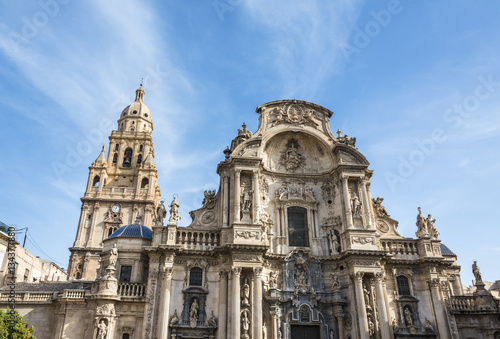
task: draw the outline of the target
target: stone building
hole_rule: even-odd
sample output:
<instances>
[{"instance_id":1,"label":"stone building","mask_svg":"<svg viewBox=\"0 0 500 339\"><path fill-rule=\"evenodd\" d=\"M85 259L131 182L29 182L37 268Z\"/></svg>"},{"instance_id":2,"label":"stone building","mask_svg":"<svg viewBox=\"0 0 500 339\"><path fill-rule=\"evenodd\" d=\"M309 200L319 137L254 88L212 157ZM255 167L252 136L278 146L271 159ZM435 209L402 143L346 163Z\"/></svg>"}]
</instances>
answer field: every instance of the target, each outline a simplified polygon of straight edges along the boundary
<instances>
[{"instance_id":1,"label":"stone building","mask_svg":"<svg viewBox=\"0 0 500 339\"><path fill-rule=\"evenodd\" d=\"M456 254L442 244L432 216L418 211L415 239L402 237L397 231L398 222L390 217L380 198L372 198L370 179L373 173L366 158L356 148L356 139L330 131L331 111L313 103L295 100L274 101L257 107L259 126L254 134L242 126L216 169L221 181L217 191L205 191L202 207L191 212L192 222L188 227L178 227L180 202L175 199L167 206L160 199L151 133L153 129L151 113L143 101L144 89L137 89L136 100L121 113L117 131L112 131L107 156L104 149L90 168L76 239L71 251L69 274L73 282L56 286L49 292L31 291L29 285L20 286L17 308L37 330L38 338L105 338L109 339L152 338L238 338L247 339L350 338L495 338L500 335L498 302L484 293L464 298Z\"/></svg>"}]
</instances>

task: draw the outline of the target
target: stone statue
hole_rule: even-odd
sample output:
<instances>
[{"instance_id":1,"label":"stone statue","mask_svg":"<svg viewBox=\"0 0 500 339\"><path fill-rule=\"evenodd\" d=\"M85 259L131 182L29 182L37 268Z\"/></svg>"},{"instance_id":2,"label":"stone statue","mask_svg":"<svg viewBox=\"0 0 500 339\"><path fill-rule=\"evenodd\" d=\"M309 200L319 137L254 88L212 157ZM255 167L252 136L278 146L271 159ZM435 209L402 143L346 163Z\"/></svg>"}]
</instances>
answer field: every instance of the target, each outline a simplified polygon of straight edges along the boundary
<instances>
[{"instance_id":1,"label":"stone statue","mask_svg":"<svg viewBox=\"0 0 500 339\"><path fill-rule=\"evenodd\" d=\"M439 234L439 233L435 227L434 225L436 221L436 219L432 219L431 214L428 214L428 217L426 221L427 226L427 230L429 234L432 238L437 239L437 237Z\"/></svg>"},{"instance_id":2,"label":"stone statue","mask_svg":"<svg viewBox=\"0 0 500 339\"><path fill-rule=\"evenodd\" d=\"M109 263L108 267L113 268L115 268L117 261L118 255L118 251L115 243L110 251Z\"/></svg>"},{"instance_id":3,"label":"stone statue","mask_svg":"<svg viewBox=\"0 0 500 339\"><path fill-rule=\"evenodd\" d=\"M195 328L197 324L198 318L198 314L199 306L198 302L196 298L194 298L194 300L192 304L191 305L189 315L190 322L190 326L191 328Z\"/></svg>"},{"instance_id":4,"label":"stone statue","mask_svg":"<svg viewBox=\"0 0 500 339\"><path fill-rule=\"evenodd\" d=\"M174 313L170 322L170 326L175 325L179 322L179 318L177 314L176 310L175 308Z\"/></svg>"},{"instance_id":5,"label":"stone statue","mask_svg":"<svg viewBox=\"0 0 500 339\"><path fill-rule=\"evenodd\" d=\"M272 274L271 272L269 283L270 288L277 288L278 282L278 274L277 272L273 272Z\"/></svg>"},{"instance_id":6,"label":"stone statue","mask_svg":"<svg viewBox=\"0 0 500 339\"><path fill-rule=\"evenodd\" d=\"M334 332L332 328L329 333L329 339L334 339Z\"/></svg>"},{"instance_id":7,"label":"stone statue","mask_svg":"<svg viewBox=\"0 0 500 339\"><path fill-rule=\"evenodd\" d=\"M295 140L291 139L288 143L287 145L288 147L283 154L281 158L281 163L285 168L288 171L293 171L299 168L302 164L303 158L301 154L299 153L298 148L298 144Z\"/></svg>"},{"instance_id":8,"label":"stone statue","mask_svg":"<svg viewBox=\"0 0 500 339\"><path fill-rule=\"evenodd\" d=\"M375 333L375 326L371 318L372 317L368 317L368 320L369 334L371 338Z\"/></svg>"},{"instance_id":9,"label":"stone statue","mask_svg":"<svg viewBox=\"0 0 500 339\"><path fill-rule=\"evenodd\" d=\"M333 281L332 284L332 290L334 291L338 291L342 288L341 287L340 281L338 277L335 273L332 273L331 276Z\"/></svg>"},{"instance_id":10,"label":"stone statue","mask_svg":"<svg viewBox=\"0 0 500 339\"><path fill-rule=\"evenodd\" d=\"M242 184L241 189L242 191L240 199L241 200L240 202L242 211L251 211L252 205L252 200L253 190L245 190L245 186L243 185Z\"/></svg>"},{"instance_id":11,"label":"stone statue","mask_svg":"<svg viewBox=\"0 0 500 339\"><path fill-rule=\"evenodd\" d=\"M416 235L419 237L420 237L427 234L426 230L427 228L427 221L424 215L423 215L421 207L417 207L419 212L417 216L417 220L416 223L417 227L417 231Z\"/></svg>"},{"instance_id":12,"label":"stone statue","mask_svg":"<svg viewBox=\"0 0 500 339\"><path fill-rule=\"evenodd\" d=\"M382 203L384 199L384 198L377 197L376 200L374 197L372 200L376 211L378 216L381 217L389 217L389 215L386 210Z\"/></svg>"},{"instance_id":13,"label":"stone statue","mask_svg":"<svg viewBox=\"0 0 500 339\"><path fill-rule=\"evenodd\" d=\"M211 327L217 327L217 325L213 311L212 310L210 318L208 320L208 326Z\"/></svg>"},{"instance_id":14,"label":"stone statue","mask_svg":"<svg viewBox=\"0 0 500 339\"><path fill-rule=\"evenodd\" d=\"M170 215L169 222L172 223L177 224L177 221L181 219L181 218L178 211L180 205L179 204L176 197L175 196L171 204L169 205L170 209Z\"/></svg>"},{"instance_id":15,"label":"stone statue","mask_svg":"<svg viewBox=\"0 0 500 339\"><path fill-rule=\"evenodd\" d=\"M156 220L156 226L163 226L163 221L167 214L166 209L164 205L164 201L162 199L156 210L157 217Z\"/></svg>"},{"instance_id":16,"label":"stone statue","mask_svg":"<svg viewBox=\"0 0 500 339\"><path fill-rule=\"evenodd\" d=\"M208 209L212 209L215 207L216 201L216 197L215 199L216 193L216 191L214 190L208 190L204 191L204 198L202 202L203 207Z\"/></svg>"},{"instance_id":17,"label":"stone statue","mask_svg":"<svg viewBox=\"0 0 500 339\"><path fill-rule=\"evenodd\" d=\"M332 255L340 253L339 252L339 246L340 246L337 235L335 233L333 230L330 230L328 234L330 242L331 253Z\"/></svg>"},{"instance_id":18,"label":"stone statue","mask_svg":"<svg viewBox=\"0 0 500 339\"><path fill-rule=\"evenodd\" d=\"M368 307L370 306L370 293L367 288L366 285L363 285L363 290L365 301L365 306Z\"/></svg>"},{"instance_id":19,"label":"stone statue","mask_svg":"<svg viewBox=\"0 0 500 339\"><path fill-rule=\"evenodd\" d=\"M248 317L248 312L246 309L243 313L241 322L243 330L243 334L244 336L248 336L248 332L250 328L250 321Z\"/></svg>"},{"instance_id":20,"label":"stone statue","mask_svg":"<svg viewBox=\"0 0 500 339\"><path fill-rule=\"evenodd\" d=\"M358 217L361 216L361 203L357 195L353 193L353 197L351 199L351 207L353 215Z\"/></svg>"},{"instance_id":21,"label":"stone statue","mask_svg":"<svg viewBox=\"0 0 500 339\"><path fill-rule=\"evenodd\" d=\"M474 275L476 282L476 284L480 282L482 282L482 277L481 275L479 266L477 265L477 261L474 261L473 265L472 266L472 271Z\"/></svg>"},{"instance_id":22,"label":"stone statue","mask_svg":"<svg viewBox=\"0 0 500 339\"><path fill-rule=\"evenodd\" d=\"M267 339L267 327L265 321L262 326L262 339Z\"/></svg>"},{"instance_id":23,"label":"stone statue","mask_svg":"<svg viewBox=\"0 0 500 339\"><path fill-rule=\"evenodd\" d=\"M98 333L97 338L100 339L104 339L106 338L107 330L107 326L104 320L105 319L101 319L101 320L97 327L98 327Z\"/></svg>"},{"instance_id":24,"label":"stone statue","mask_svg":"<svg viewBox=\"0 0 500 339\"><path fill-rule=\"evenodd\" d=\"M394 317L392 321L393 332L395 332L399 330L398 324L396 319Z\"/></svg>"},{"instance_id":25,"label":"stone statue","mask_svg":"<svg viewBox=\"0 0 500 339\"><path fill-rule=\"evenodd\" d=\"M406 307L404 311L404 314L406 322L407 327L413 326L412 314L408 307Z\"/></svg>"},{"instance_id":26,"label":"stone statue","mask_svg":"<svg viewBox=\"0 0 500 339\"><path fill-rule=\"evenodd\" d=\"M250 304L250 287L247 280L246 278L242 287L242 297L241 295L242 301L242 305L245 306L249 306Z\"/></svg>"}]
</instances>

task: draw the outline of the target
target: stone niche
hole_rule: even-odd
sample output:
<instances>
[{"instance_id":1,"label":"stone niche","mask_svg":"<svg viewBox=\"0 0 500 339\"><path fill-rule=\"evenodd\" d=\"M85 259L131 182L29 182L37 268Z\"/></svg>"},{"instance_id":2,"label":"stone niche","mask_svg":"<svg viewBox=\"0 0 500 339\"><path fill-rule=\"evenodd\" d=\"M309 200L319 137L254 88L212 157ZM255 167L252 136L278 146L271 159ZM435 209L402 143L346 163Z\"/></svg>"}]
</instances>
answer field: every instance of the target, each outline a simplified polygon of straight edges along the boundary
<instances>
[{"instance_id":1,"label":"stone niche","mask_svg":"<svg viewBox=\"0 0 500 339\"><path fill-rule=\"evenodd\" d=\"M300 132L289 132L291 131L278 134L273 137L267 142L262 156L264 166L267 170L275 172L291 174L320 174L328 172L332 170L335 164L332 154L328 149L326 145L318 139L306 133Z\"/></svg>"}]
</instances>

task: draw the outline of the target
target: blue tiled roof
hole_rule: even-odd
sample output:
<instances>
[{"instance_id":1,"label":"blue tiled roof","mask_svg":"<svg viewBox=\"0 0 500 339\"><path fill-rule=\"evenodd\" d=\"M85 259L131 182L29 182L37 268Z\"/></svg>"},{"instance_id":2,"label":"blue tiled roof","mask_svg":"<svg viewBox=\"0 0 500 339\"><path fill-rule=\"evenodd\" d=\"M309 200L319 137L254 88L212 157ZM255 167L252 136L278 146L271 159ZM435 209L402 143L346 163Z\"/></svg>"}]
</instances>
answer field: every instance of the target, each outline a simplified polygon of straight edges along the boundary
<instances>
[{"instance_id":1,"label":"blue tiled roof","mask_svg":"<svg viewBox=\"0 0 500 339\"><path fill-rule=\"evenodd\" d=\"M123 226L116 230L112 235L107 238L108 239L119 237L138 237L148 239L152 239L152 232L148 227L138 224L131 224L129 225Z\"/></svg>"},{"instance_id":2,"label":"blue tiled roof","mask_svg":"<svg viewBox=\"0 0 500 339\"><path fill-rule=\"evenodd\" d=\"M451 251L447 246L442 243L440 245L441 249L441 253L445 255L457 255Z\"/></svg>"}]
</instances>

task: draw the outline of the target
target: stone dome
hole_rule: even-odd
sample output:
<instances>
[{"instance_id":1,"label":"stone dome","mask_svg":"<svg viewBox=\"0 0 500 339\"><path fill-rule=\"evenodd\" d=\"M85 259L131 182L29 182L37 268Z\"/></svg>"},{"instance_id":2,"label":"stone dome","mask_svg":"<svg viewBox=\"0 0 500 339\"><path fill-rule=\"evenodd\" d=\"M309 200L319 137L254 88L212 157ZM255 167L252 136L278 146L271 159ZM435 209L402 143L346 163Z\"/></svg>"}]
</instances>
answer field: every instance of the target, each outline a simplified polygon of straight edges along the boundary
<instances>
[{"instance_id":1,"label":"stone dome","mask_svg":"<svg viewBox=\"0 0 500 339\"><path fill-rule=\"evenodd\" d=\"M152 230L147 227L143 225L137 224L129 224L131 225L126 225L121 227L118 229L110 236L106 239L105 240L113 238L124 237L131 237L142 238L151 240L152 238Z\"/></svg>"},{"instance_id":2,"label":"stone dome","mask_svg":"<svg viewBox=\"0 0 500 339\"><path fill-rule=\"evenodd\" d=\"M136 91L136 98L134 102L121 111L120 120L127 118L141 118L151 123L152 123L150 108L143 102L145 93L141 83L141 85Z\"/></svg>"}]
</instances>

